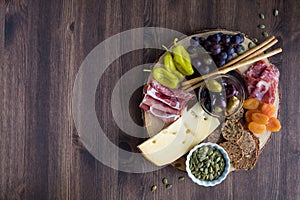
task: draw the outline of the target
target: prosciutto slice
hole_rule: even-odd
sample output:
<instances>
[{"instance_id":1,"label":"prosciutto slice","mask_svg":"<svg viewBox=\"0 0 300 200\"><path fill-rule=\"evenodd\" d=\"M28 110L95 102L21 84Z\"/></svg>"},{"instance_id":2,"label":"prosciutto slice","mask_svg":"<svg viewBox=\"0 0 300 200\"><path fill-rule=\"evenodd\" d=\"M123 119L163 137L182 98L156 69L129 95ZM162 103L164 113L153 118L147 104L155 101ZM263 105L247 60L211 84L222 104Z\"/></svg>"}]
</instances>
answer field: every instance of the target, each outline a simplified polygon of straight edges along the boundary
<instances>
[{"instance_id":1,"label":"prosciutto slice","mask_svg":"<svg viewBox=\"0 0 300 200\"><path fill-rule=\"evenodd\" d=\"M143 110L150 113L154 116L158 118L167 123L169 123L173 122L181 116L179 115L169 113L159 110L156 109L147 105L142 103L140 106Z\"/></svg>"},{"instance_id":2,"label":"prosciutto slice","mask_svg":"<svg viewBox=\"0 0 300 200\"><path fill-rule=\"evenodd\" d=\"M143 110L150 113L156 117L168 123L174 121L181 116L182 112L185 107L187 102L193 98L194 98L194 95L183 91L179 89L171 89L164 86L152 79L144 88L144 93L145 95L140 105Z\"/></svg>"},{"instance_id":3,"label":"prosciutto slice","mask_svg":"<svg viewBox=\"0 0 300 200\"><path fill-rule=\"evenodd\" d=\"M160 93L166 95L164 96L174 97L178 99L187 100L187 101L193 98L194 96L195 95L191 94L179 89L171 89L164 86L157 82L158 81L153 80L148 83Z\"/></svg>"},{"instance_id":4,"label":"prosciutto slice","mask_svg":"<svg viewBox=\"0 0 300 200\"><path fill-rule=\"evenodd\" d=\"M256 63L256 64L249 68L246 74L245 80L247 81L248 87L249 97L255 98L261 101L266 103L273 104L275 100L275 95L277 90L279 79L280 73L278 69L275 65L271 64L267 65L267 63L263 61L260 61Z\"/></svg>"},{"instance_id":5,"label":"prosciutto slice","mask_svg":"<svg viewBox=\"0 0 300 200\"><path fill-rule=\"evenodd\" d=\"M146 89L145 94L150 96L155 99L162 102L162 103L166 104L171 107L177 110L182 110L185 103L185 100L174 97L166 96L166 95L161 93L154 88L150 85L147 85L147 91Z\"/></svg>"},{"instance_id":6,"label":"prosciutto slice","mask_svg":"<svg viewBox=\"0 0 300 200\"><path fill-rule=\"evenodd\" d=\"M142 105L143 104L147 105L155 109L163 111L169 113L179 115L181 114L180 110L177 110L158 100L153 98L147 94L146 94L143 99L142 101Z\"/></svg>"}]
</instances>

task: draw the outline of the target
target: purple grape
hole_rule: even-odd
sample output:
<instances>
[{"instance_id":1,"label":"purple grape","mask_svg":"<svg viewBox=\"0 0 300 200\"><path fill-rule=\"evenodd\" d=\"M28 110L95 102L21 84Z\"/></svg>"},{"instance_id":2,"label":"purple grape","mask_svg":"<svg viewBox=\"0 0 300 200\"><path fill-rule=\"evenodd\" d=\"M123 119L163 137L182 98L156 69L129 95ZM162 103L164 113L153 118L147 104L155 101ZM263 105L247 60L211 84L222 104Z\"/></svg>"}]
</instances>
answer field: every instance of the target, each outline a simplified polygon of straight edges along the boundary
<instances>
[{"instance_id":1,"label":"purple grape","mask_svg":"<svg viewBox=\"0 0 300 200\"><path fill-rule=\"evenodd\" d=\"M225 60L217 60L216 63L216 65L220 67L221 66L222 66L226 63Z\"/></svg>"},{"instance_id":2,"label":"purple grape","mask_svg":"<svg viewBox=\"0 0 300 200\"><path fill-rule=\"evenodd\" d=\"M194 59L192 59L192 64L196 69L197 67L197 69L201 67L202 63L200 59L196 58Z\"/></svg>"},{"instance_id":3,"label":"purple grape","mask_svg":"<svg viewBox=\"0 0 300 200\"><path fill-rule=\"evenodd\" d=\"M244 35L240 33L236 34L239 36L241 40L240 39L240 43L243 43L244 41Z\"/></svg>"},{"instance_id":4,"label":"purple grape","mask_svg":"<svg viewBox=\"0 0 300 200\"><path fill-rule=\"evenodd\" d=\"M220 53L221 51L221 46L218 44L215 44L211 45L211 46L210 50L213 55L216 55Z\"/></svg>"},{"instance_id":5,"label":"purple grape","mask_svg":"<svg viewBox=\"0 0 300 200\"><path fill-rule=\"evenodd\" d=\"M231 42L232 44L236 44L236 45L241 43L241 39L242 40L239 35L235 35L231 37Z\"/></svg>"},{"instance_id":6,"label":"purple grape","mask_svg":"<svg viewBox=\"0 0 300 200\"><path fill-rule=\"evenodd\" d=\"M219 35L221 38L224 34L222 32L218 32L217 35Z\"/></svg>"},{"instance_id":7,"label":"purple grape","mask_svg":"<svg viewBox=\"0 0 300 200\"><path fill-rule=\"evenodd\" d=\"M213 63L213 59L209 56L208 56L204 58L204 63L207 65L211 65Z\"/></svg>"},{"instance_id":8,"label":"purple grape","mask_svg":"<svg viewBox=\"0 0 300 200\"><path fill-rule=\"evenodd\" d=\"M211 71L210 70L209 66L205 65L206 66L203 66L199 68L199 73L202 75L207 74Z\"/></svg>"},{"instance_id":9,"label":"purple grape","mask_svg":"<svg viewBox=\"0 0 300 200\"><path fill-rule=\"evenodd\" d=\"M231 43L230 42L231 36L226 34L223 34L221 38L221 42L226 45L227 44Z\"/></svg>"},{"instance_id":10,"label":"purple grape","mask_svg":"<svg viewBox=\"0 0 300 200\"><path fill-rule=\"evenodd\" d=\"M196 53L196 51L195 47L191 46L190 45L187 49L187 52L191 55Z\"/></svg>"},{"instance_id":11,"label":"purple grape","mask_svg":"<svg viewBox=\"0 0 300 200\"><path fill-rule=\"evenodd\" d=\"M192 37L190 40L190 45L196 47L200 45L200 42L199 37Z\"/></svg>"},{"instance_id":12,"label":"purple grape","mask_svg":"<svg viewBox=\"0 0 300 200\"><path fill-rule=\"evenodd\" d=\"M209 51L212 44L209 40L206 40L203 44L204 49L208 51Z\"/></svg>"},{"instance_id":13,"label":"purple grape","mask_svg":"<svg viewBox=\"0 0 300 200\"><path fill-rule=\"evenodd\" d=\"M236 45L235 50L235 52L239 54L243 49L243 46L241 45Z\"/></svg>"},{"instance_id":14,"label":"purple grape","mask_svg":"<svg viewBox=\"0 0 300 200\"><path fill-rule=\"evenodd\" d=\"M204 37L199 37L199 41L200 45L203 45L206 40Z\"/></svg>"},{"instance_id":15,"label":"purple grape","mask_svg":"<svg viewBox=\"0 0 300 200\"><path fill-rule=\"evenodd\" d=\"M217 60L226 60L227 58L227 53L225 52L220 52L222 53L218 54L217 58L219 59Z\"/></svg>"},{"instance_id":16,"label":"purple grape","mask_svg":"<svg viewBox=\"0 0 300 200\"><path fill-rule=\"evenodd\" d=\"M231 54L227 55L226 63L227 62L228 62L232 60L233 59L233 55L232 54L230 55Z\"/></svg>"},{"instance_id":17,"label":"purple grape","mask_svg":"<svg viewBox=\"0 0 300 200\"><path fill-rule=\"evenodd\" d=\"M221 38L221 35L219 34L215 34L210 36L210 40L211 42L216 44L220 42Z\"/></svg>"},{"instance_id":18,"label":"purple grape","mask_svg":"<svg viewBox=\"0 0 300 200\"><path fill-rule=\"evenodd\" d=\"M225 49L225 51L227 54L228 55L232 55L235 51L235 49L231 46L227 46Z\"/></svg>"}]
</instances>

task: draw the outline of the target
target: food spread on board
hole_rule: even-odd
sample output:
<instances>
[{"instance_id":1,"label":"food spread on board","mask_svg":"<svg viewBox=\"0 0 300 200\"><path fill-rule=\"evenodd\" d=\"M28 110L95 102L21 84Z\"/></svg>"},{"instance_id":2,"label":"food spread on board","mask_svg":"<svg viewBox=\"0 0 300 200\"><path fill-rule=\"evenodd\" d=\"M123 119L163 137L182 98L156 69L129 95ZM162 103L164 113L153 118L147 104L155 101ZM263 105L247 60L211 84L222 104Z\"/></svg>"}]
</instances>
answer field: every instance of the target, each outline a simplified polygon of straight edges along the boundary
<instances>
[{"instance_id":1,"label":"food spread on board","mask_svg":"<svg viewBox=\"0 0 300 200\"><path fill-rule=\"evenodd\" d=\"M248 170L252 169L257 162L261 150L266 144L272 133L279 131L281 127L280 122L277 118L279 107L279 100L278 87L280 74L278 68L266 58L281 52L281 48L265 54L264 52L278 41L273 37L258 45L241 33L224 30L212 30L193 35L179 40L175 37L174 44L169 48L162 46L167 50L154 66L143 91L144 97L139 107L144 111L144 120L150 138L140 144L138 148L147 160L158 166L162 166L170 164L188 172L189 177L199 185L212 186L224 180L229 172L241 169ZM228 163L224 162L228 156ZM225 170L226 166L229 170Z\"/></svg>"}]
</instances>

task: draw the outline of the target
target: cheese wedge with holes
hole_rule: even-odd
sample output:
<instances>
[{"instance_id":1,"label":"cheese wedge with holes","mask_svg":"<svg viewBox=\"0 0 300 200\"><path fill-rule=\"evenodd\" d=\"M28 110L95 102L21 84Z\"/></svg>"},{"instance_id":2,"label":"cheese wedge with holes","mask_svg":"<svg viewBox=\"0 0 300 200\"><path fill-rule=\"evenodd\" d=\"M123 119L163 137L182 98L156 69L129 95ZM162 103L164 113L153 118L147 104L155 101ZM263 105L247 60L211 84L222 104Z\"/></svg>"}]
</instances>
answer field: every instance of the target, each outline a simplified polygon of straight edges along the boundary
<instances>
[{"instance_id":1,"label":"cheese wedge with holes","mask_svg":"<svg viewBox=\"0 0 300 200\"><path fill-rule=\"evenodd\" d=\"M199 104L195 104L189 111L184 111L183 115L176 121L166 128L161 131L157 134L138 146L144 157L157 166L161 166L169 164L173 162L185 154L196 145L202 141L213 131L220 125L219 120L209 115L204 112Z\"/></svg>"}]
</instances>

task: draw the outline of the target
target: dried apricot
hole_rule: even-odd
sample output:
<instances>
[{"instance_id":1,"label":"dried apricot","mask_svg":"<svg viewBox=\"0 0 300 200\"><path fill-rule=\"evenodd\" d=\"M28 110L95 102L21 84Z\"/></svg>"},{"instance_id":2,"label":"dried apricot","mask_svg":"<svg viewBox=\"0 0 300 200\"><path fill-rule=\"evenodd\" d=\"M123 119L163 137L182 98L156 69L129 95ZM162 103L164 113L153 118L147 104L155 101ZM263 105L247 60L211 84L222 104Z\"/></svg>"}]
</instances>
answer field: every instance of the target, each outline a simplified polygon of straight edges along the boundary
<instances>
[{"instance_id":1,"label":"dried apricot","mask_svg":"<svg viewBox=\"0 0 300 200\"><path fill-rule=\"evenodd\" d=\"M277 118L273 117L272 116L269 120L268 124L266 125L267 129L268 130L272 132L277 132L281 129L281 125L279 120Z\"/></svg>"},{"instance_id":2,"label":"dried apricot","mask_svg":"<svg viewBox=\"0 0 300 200\"><path fill-rule=\"evenodd\" d=\"M260 103L260 101L254 98L250 98L246 99L243 105L243 108L250 110L252 110L257 109Z\"/></svg>"},{"instance_id":3,"label":"dried apricot","mask_svg":"<svg viewBox=\"0 0 300 200\"><path fill-rule=\"evenodd\" d=\"M248 110L247 112L246 110L245 117L246 122L251 122L252 120L252 114L255 113L260 113L260 111L258 110Z\"/></svg>"},{"instance_id":4,"label":"dried apricot","mask_svg":"<svg viewBox=\"0 0 300 200\"><path fill-rule=\"evenodd\" d=\"M270 117L271 117L275 114L276 110L275 106L271 104L263 103L262 107L261 108L262 113Z\"/></svg>"},{"instance_id":5,"label":"dried apricot","mask_svg":"<svg viewBox=\"0 0 300 200\"><path fill-rule=\"evenodd\" d=\"M262 113L252 113L251 117L252 121L253 121L260 124L267 124L269 120L269 117L266 115Z\"/></svg>"},{"instance_id":6,"label":"dried apricot","mask_svg":"<svg viewBox=\"0 0 300 200\"><path fill-rule=\"evenodd\" d=\"M257 123L255 122L251 122L248 124L248 128L252 133L257 134L259 134L264 133L266 129L266 125Z\"/></svg>"}]
</instances>

